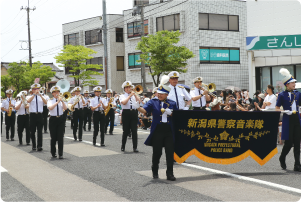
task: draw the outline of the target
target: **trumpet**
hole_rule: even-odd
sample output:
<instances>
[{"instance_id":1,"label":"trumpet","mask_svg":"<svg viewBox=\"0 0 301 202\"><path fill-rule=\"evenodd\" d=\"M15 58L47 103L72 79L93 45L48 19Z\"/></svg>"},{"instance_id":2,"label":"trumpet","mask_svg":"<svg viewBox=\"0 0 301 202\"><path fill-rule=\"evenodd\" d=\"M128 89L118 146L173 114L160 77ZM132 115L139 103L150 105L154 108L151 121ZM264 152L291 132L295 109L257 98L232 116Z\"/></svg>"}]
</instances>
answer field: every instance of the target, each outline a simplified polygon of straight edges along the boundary
<instances>
[{"instance_id":1,"label":"trumpet","mask_svg":"<svg viewBox=\"0 0 301 202\"><path fill-rule=\"evenodd\" d=\"M65 93L60 93L60 95L64 101L66 101L70 99L71 97L71 93L69 92L63 92Z\"/></svg>"},{"instance_id":2,"label":"trumpet","mask_svg":"<svg viewBox=\"0 0 301 202\"><path fill-rule=\"evenodd\" d=\"M81 95L78 95L74 101L74 104L68 104L68 109L73 112L75 111L75 110L74 106L79 103L79 102L82 97Z\"/></svg>"}]
</instances>

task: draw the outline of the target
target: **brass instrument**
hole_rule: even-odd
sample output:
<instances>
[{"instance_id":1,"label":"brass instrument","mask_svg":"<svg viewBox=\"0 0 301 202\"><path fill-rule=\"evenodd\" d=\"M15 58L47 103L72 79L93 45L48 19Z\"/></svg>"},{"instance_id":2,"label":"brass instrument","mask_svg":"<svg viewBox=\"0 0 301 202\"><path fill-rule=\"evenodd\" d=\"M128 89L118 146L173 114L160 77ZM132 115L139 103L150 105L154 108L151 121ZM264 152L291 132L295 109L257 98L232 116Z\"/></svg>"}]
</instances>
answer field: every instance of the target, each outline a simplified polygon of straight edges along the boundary
<instances>
[{"instance_id":1,"label":"brass instrument","mask_svg":"<svg viewBox=\"0 0 301 202\"><path fill-rule=\"evenodd\" d=\"M75 111L74 105L75 107L76 103L77 105L78 103L82 97L80 94L79 96L77 96L76 100L75 98L75 103L73 104L68 104L68 109L73 112Z\"/></svg>"},{"instance_id":2,"label":"brass instrument","mask_svg":"<svg viewBox=\"0 0 301 202\"><path fill-rule=\"evenodd\" d=\"M60 93L60 97L62 97L62 100L66 102L67 101L71 98L71 93L69 92L63 92L65 93Z\"/></svg>"},{"instance_id":3,"label":"brass instrument","mask_svg":"<svg viewBox=\"0 0 301 202\"><path fill-rule=\"evenodd\" d=\"M162 115L164 113L166 109L162 107L161 109ZM169 108L170 104L165 101L167 100L164 100L164 103L167 104L167 108Z\"/></svg>"},{"instance_id":4,"label":"brass instrument","mask_svg":"<svg viewBox=\"0 0 301 202\"><path fill-rule=\"evenodd\" d=\"M114 101L114 97L111 97L109 101L108 106L105 110L105 117L107 115L110 110L113 106L112 102Z\"/></svg>"},{"instance_id":5,"label":"brass instrument","mask_svg":"<svg viewBox=\"0 0 301 202\"><path fill-rule=\"evenodd\" d=\"M134 89L132 89L137 95L141 94L143 91L143 87L140 85L136 85Z\"/></svg>"},{"instance_id":6,"label":"brass instrument","mask_svg":"<svg viewBox=\"0 0 301 202\"><path fill-rule=\"evenodd\" d=\"M10 117L12 113L13 108L14 107L9 107L9 112L8 110L7 116L9 116ZM10 106L11 104L11 100L10 98L9 105Z\"/></svg>"},{"instance_id":7,"label":"brass instrument","mask_svg":"<svg viewBox=\"0 0 301 202\"><path fill-rule=\"evenodd\" d=\"M207 93L210 94L210 95L215 97L217 96L212 93L216 90L216 85L214 83L210 83L210 84L207 85L207 84L198 85L203 89L204 89L204 87L208 89L205 89L209 92Z\"/></svg>"}]
</instances>

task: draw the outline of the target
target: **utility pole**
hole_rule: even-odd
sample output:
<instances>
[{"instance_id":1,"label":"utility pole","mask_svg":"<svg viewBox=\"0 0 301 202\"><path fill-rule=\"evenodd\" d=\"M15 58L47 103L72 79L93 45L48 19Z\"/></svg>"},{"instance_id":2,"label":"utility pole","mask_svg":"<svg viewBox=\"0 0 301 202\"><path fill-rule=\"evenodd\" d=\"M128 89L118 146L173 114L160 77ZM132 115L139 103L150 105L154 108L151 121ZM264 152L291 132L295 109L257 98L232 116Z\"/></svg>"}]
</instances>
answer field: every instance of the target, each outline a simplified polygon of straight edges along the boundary
<instances>
[{"instance_id":1,"label":"utility pole","mask_svg":"<svg viewBox=\"0 0 301 202\"><path fill-rule=\"evenodd\" d=\"M104 42L104 61L105 77L105 86L107 90L108 88L108 76L107 59L107 54L108 56L107 51L107 29L106 12L106 0L103 0L103 26Z\"/></svg>"},{"instance_id":2,"label":"utility pole","mask_svg":"<svg viewBox=\"0 0 301 202\"><path fill-rule=\"evenodd\" d=\"M20 10L24 10L22 9L26 10L27 12L27 17L28 33L28 37L29 53L29 59L30 67L32 67L32 61L31 48L31 44L30 29L30 25L29 14L30 10L33 10L33 11L37 8L33 7L32 9L29 7L29 0L28 1L28 6L24 8L23 7L23 5Z\"/></svg>"},{"instance_id":3,"label":"utility pole","mask_svg":"<svg viewBox=\"0 0 301 202\"><path fill-rule=\"evenodd\" d=\"M146 92L146 86L145 71L145 63L143 62L141 62L141 78L142 82L143 92ZM143 4L139 7L141 7L141 38L144 37L144 6Z\"/></svg>"}]
</instances>

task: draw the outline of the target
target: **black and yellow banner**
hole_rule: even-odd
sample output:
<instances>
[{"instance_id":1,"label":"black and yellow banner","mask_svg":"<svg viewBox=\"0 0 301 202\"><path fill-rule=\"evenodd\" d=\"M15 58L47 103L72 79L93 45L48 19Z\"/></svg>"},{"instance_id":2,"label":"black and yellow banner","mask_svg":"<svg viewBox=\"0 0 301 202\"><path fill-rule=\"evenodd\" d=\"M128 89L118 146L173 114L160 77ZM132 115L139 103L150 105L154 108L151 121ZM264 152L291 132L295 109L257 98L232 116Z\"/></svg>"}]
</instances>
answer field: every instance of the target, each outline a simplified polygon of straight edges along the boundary
<instances>
[{"instance_id":1,"label":"black and yellow banner","mask_svg":"<svg viewBox=\"0 0 301 202\"><path fill-rule=\"evenodd\" d=\"M183 163L189 156L194 155L206 162L220 164L232 164L251 156L258 164L263 165L271 159L277 152L277 137L280 112L236 112L214 111L187 111L179 110L173 112L173 128L175 135L175 151L174 158L179 163Z\"/></svg>"}]
</instances>

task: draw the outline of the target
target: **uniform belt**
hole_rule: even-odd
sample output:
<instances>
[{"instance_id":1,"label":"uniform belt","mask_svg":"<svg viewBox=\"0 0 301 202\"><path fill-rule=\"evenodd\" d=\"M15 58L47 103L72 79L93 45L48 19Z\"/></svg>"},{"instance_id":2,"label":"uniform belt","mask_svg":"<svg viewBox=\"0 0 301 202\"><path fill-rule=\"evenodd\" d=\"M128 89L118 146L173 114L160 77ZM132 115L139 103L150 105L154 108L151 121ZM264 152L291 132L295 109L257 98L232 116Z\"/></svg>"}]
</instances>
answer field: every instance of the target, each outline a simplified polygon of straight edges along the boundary
<instances>
[{"instance_id":1,"label":"uniform belt","mask_svg":"<svg viewBox=\"0 0 301 202\"><path fill-rule=\"evenodd\" d=\"M58 118L64 116L62 115L58 116L52 116L50 117Z\"/></svg>"},{"instance_id":2,"label":"uniform belt","mask_svg":"<svg viewBox=\"0 0 301 202\"><path fill-rule=\"evenodd\" d=\"M122 109L125 111L136 111L138 109Z\"/></svg>"},{"instance_id":3,"label":"uniform belt","mask_svg":"<svg viewBox=\"0 0 301 202\"><path fill-rule=\"evenodd\" d=\"M22 115L18 114L18 116L24 116L29 114L20 114Z\"/></svg>"},{"instance_id":4,"label":"uniform belt","mask_svg":"<svg viewBox=\"0 0 301 202\"><path fill-rule=\"evenodd\" d=\"M75 108L75 110L82 110L82 108Z\"/></svg>"},{"instance_id":5,"label":"uniform belt","mask_svg":"<svg viewBox=\"0 0 301 202\"><path fill-rule=\"evenodd\" d=\"M99 110L101 111L93 111L96 112L104 112L104 110Z\"/></svg>"},{"instance_id":6,"label":"uniform belt","mask_svg":"<svg viewBox=\"0 0 301 202\"><path fill-rule=\"evenodd\" d=\"M42 112L32 112L29 114L42 114Z\"/></svg>"}]
</instances>

